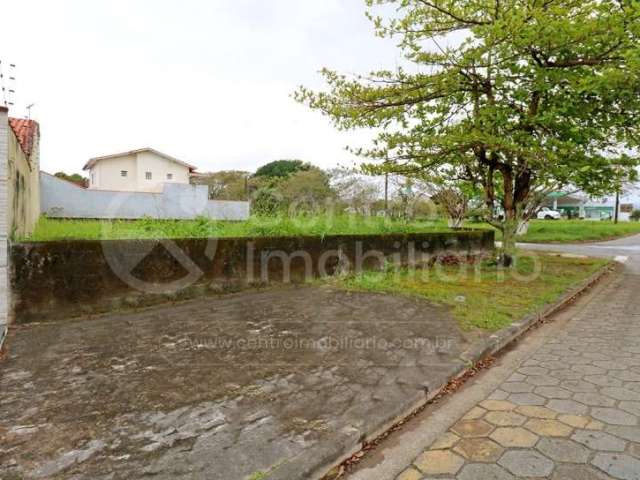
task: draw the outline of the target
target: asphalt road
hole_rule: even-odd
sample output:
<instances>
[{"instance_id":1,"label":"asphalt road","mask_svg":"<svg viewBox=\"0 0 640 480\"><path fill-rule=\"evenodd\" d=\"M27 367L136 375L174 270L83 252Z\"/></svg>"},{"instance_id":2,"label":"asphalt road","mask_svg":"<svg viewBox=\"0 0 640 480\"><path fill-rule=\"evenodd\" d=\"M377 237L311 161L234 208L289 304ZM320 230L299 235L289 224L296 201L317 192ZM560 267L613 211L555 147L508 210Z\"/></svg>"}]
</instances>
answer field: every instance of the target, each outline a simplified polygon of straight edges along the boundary
<instances>
[{"instance_id":1,"label":"asphalt road","mask_svg":"<svg viewBox=\"0 0 640 480\"><path fill-rule=\"evenodd\" d=\"M517 245L521 248L529 250L539 250L559 252L615 259L626 265L625 273L640 274L640 234L607 242L576 244L542 244L520 243Z\"/></svg>"}]
</instances>

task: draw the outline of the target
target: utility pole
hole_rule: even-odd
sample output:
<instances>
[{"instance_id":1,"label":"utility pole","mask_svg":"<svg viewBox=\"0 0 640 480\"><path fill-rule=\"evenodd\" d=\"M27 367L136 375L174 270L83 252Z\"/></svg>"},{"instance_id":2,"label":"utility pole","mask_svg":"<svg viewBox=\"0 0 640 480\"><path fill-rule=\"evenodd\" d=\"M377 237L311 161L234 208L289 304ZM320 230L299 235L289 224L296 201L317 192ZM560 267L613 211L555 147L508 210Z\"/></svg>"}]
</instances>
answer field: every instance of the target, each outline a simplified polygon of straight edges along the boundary
<instances>
[{"instance_id":1,"label":"utility pole","mask_svg":"<svg viewBox=\"0 0 640 480\"><path fill-rule=\"evenodd\" d=\"M385 217L388 217L388 173L385 173L385 196L384 205Z\"/></svg>"},{"instance_id":2,"label":"utility pole","mask_svg":"<svg viewBox=\"0 0 640 480\"><path fill-rule=\"evenodd\" d=\"M616 194L615 201L615 203L614 224L618 224L619 220L620 198L620 192L622 187L621 184L622 183L620 177L620 166L618 166L616 170L617 176Z\"/></svg>"}]
</instances>

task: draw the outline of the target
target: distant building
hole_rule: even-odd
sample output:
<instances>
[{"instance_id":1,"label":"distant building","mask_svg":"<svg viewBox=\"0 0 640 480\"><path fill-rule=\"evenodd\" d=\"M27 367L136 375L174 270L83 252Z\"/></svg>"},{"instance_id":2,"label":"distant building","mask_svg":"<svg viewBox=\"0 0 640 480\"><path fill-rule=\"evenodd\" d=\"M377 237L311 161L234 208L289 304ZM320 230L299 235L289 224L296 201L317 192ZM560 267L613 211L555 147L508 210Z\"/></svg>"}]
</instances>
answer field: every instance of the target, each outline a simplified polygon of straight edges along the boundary
<instances>
[{"instance_id":1,"label":"distant building","mask_svg":"<svg viewBox=\"0 0 640 480\"><path fill-rule=\"evenodd\" d=\"M83 169L89 172L89 189L100 190L141 192L162 192L165 183L189 184L190 174L197 170L194 166L151 148L144 148L127 152L92 158L87 162Z\"/></svg>"},{"instance_id":2,"label":"distant building","mask_svg":"<svg viewBox=\"0 0 640 480\"><path fill-rule=\"evenodd\" d=\"M580 218L588 220L607 220L615 217L615 196L593 198L582 192L577 191L569 193L563 192L555 192L549 195L543 205L561 212L566 218ZM620 197L619 221L628 221L633 210L640 208L640 198L635 189L624 193Z\"/></svg>"}]
</instances>

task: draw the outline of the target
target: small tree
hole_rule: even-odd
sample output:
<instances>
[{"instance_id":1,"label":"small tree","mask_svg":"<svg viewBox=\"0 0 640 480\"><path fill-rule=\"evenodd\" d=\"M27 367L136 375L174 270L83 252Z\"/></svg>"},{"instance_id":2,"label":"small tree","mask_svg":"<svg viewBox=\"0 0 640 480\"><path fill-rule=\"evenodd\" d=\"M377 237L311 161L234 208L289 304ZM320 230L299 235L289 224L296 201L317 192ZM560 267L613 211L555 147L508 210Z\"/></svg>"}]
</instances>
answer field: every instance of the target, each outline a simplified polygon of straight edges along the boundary
<instances>
[{"instance_id":1,"label":"small tree","mask_svg":"<svg viewBox=\"0 0 640 480\"><path fill-rule=\"evenodd\" d=\"M220 200L244 200L247 196L247 180L250 174L248 172L231 170L229 171L223 171L193 175L190 183L200 185L207 185L209 190L209 198Z\"/></svg>"},{"instance_id":2,"label":"small tree","mask_svg":"<svg viewBox=\"0 0 640 480\"><path fill-rule=\"evenodd\" d=\"M353 151L375 161L370 164L370 171L436 175L473 184L483 192L486 220L503 233L503 264L511 264L517 230L534 214L546 194L570 184L593 194L611 190L619 168L634 176L638 156L621 153L638 145L640 122L640 2L629 0L366 0L379 37L396 37L407 60L418 68L374 72L365 77L351 78L326 69L322 70L331 91L316 92L300 87L296 99L325 113L340 129L375 128L381 132L372 148ZM376 17L373 7L382 4L395 7L396 15L391 18ZM455 34L460 45L447 46Z\"/></svg>"},{"instance_id":3,"label":"small tree","mask_svg":"<svg viewBox=\"0 0 640 480\"><path fill-rule=\"evenodd\" d=\"M465 219L468 211L468 200L465 194L458 189L449 187L450 188L443 188L436 192L432 198L436 203L442 207L448 219L448 223L451 228L462 228Z\"/></svg>"},{"instance_id":4,"label":"small tree","mask_svg":"<svg viewBox=\"0 0 640 480\"><path fill-rule=\"evenodd\" d=\"M381 185L375 182L371 177L364 175L358 170L343 168L337 168L329 172L330 184L338 199L344 207L363 214L370 214L372 208L383 196Z\"/></svg>"},{"instance_id":5,"label":"small tree","mask_svg":"<svg viewBox=\"0 0 640 480\"><path fill-rule=\"evenodd\" d=\"M394 175L388 175L389 197L391 199L390 208L391 215L405 219L412 219L417 216L436 217L436 210L434 202L432 200L434 190L433 185L420 178L414 176Z\"/></svg>"},{"instance_id":6,"label":"small tree","mask_svg":"<svg viewBox=\"0 0 640 480\"><path fill-rule=\"evenodd\" d=\"M252 200L251 205L252 213L259 216L276 216L282 213L286 209L286 204L280 192L275 188L267 186L262 186L253 191L251 197Z\"/></svg>"}]
</instances>

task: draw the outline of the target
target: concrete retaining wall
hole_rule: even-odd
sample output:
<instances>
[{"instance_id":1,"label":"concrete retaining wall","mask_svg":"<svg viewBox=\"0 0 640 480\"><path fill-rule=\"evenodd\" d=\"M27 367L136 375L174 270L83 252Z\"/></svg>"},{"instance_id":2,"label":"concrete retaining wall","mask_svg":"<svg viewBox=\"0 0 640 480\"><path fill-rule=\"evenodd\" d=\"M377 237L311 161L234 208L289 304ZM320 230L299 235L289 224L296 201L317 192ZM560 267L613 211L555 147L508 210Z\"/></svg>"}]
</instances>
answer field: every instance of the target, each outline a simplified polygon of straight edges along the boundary
<instances>
[{"instance_id":1,"label":"concrete retaining wall","mask_svg":"<svg viewBox=\"0 0 640 480\"><path fill-rule=\"evenodd\" d=\"M11 286L14 298L15 317L18 322L48 321L153 304L280 282L298 282L343 271L357 271L384 267L390 262L401 264L421 264L433 262L439 257L473 257L486 255L494 249L494 231L462 231L448 233L313 237L243 238L162 240L65 241L15 244L11 250Z\"/></svg>"},{"instance_id":2,"label":"concrete retaining wall","mask_svg":"<svg viewBox=\"0 0 640 480\"><path fill-rule=\"evenodd\" d=\"M85 189L41 171L41 212L51 218L127 219L139 219L145 217L164 219L191 219L202 216L218 220L246 220L249 216L249 203L240 201L208 201L208 186L166 183L162 193L101 191Z\"/></svg>"}]
</instances>

